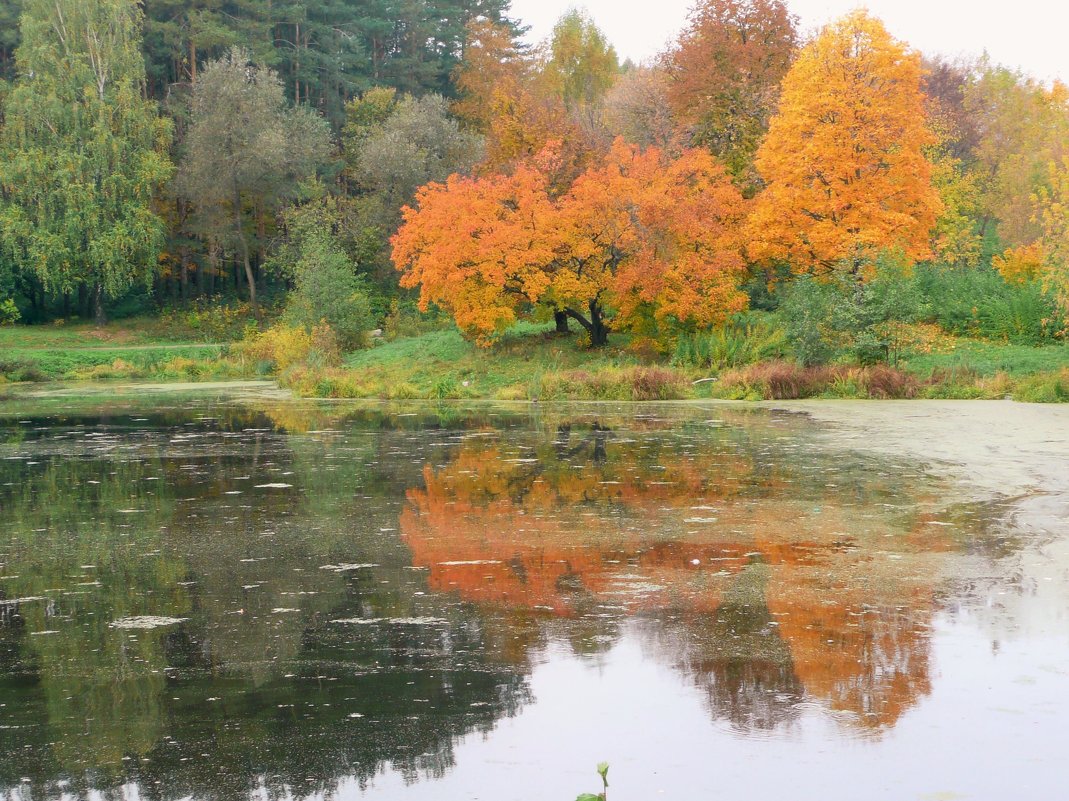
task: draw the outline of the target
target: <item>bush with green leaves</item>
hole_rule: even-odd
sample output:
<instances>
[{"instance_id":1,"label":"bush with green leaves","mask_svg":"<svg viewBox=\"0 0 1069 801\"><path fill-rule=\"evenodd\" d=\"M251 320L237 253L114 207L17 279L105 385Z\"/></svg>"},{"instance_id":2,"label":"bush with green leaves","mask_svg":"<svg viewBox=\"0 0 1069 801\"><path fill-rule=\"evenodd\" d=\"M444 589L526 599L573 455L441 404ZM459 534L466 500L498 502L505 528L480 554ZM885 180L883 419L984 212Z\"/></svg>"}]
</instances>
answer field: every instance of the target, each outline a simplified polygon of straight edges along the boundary
<instances>
[{"instance_id":1,"label":"bush with green leaves","mask_svg":"<svg viewBox=\"0 0 1069 801\"><path fill-rule=\"evenodd\" d=\"M835 284L822 282L809 275L803 275L793 280L783 288L779 311L789 343L797 361L807 367L825 364L832 360L839 352L839 339L834 323L836 311L843 303L841 288Z\"/></svg>"},{"instance_id":2,"label":"bush with green leaves","mask_svg":"<svg viewBox=\"0 0 1069 801\"><path fill-rule=\"evenodd\" d=\"M779 313L796 359L804 366L815 366L846 357L863 365L898 361L905 325L924 318L928 313L928 306L922 290L909 269L891 256L878 259L864 282L843 274L824 280L805 275L792 280L782 291Z\"/></svg>"},{"instance_id":3,"label":"bush with green leaves","mask_svg":"<svg viewBox=\"0 0 1069 801\"><path fill-rule=\"evenodd\" d=\"M21 317L19 310L14 302L10 297L0 301L0 326L7 325L12 325L18 322Z\"/></svg>"},{"instance_id":4,"label":"bush with green leaves","mask_svg":"<svg viewBox=\"0 0 1069 801\"><path fill-rule=\"evenodd\" d=\"M370 291L365 278L358 274L354 263L341 244L336 233L341 223L339 211L330 197L323 195L286 211L284 217L286 234L266 266L287 276L294 284L288 297L283 317L286 324L303 327L307 330L325 321L335 333L343 350L353 350L367 345L369 332L376 327ZM322 187L312 186L310 190L314 193Z\"/></svg>"},{"instance_id":5,"label":"bush with green leaves","mask_svg":"<svg viewBox=\"0 0 1069 801\"><path fill-rule=\"evenodd\" d=\"M344 349L353 349L365 346L374 322L368 293L363 280L356 275L353 264L327 231L310 235L302 245L300 258L293 266L295 288L288 299L284 316L289 323L310 329L318 323L325 322L335 331Z\"/></svg>"},{"instance_id":6,"label":"bush with green leaves","mask_svg":"<svg viewBox=\"0 0 1069 801\"><path fill-rule=\"evenodd\" d=\"M1053 341L1061 328L1053 299L1044 293L1038 280L1015 284L1008 283L997 271L988 266L967 269L938 265L923 265L916 269L915 282L929 304L929 320L938 324L945 330L956 335L1006 341L1016 344L1035 345Z\"/></svg>"}]
</instances>

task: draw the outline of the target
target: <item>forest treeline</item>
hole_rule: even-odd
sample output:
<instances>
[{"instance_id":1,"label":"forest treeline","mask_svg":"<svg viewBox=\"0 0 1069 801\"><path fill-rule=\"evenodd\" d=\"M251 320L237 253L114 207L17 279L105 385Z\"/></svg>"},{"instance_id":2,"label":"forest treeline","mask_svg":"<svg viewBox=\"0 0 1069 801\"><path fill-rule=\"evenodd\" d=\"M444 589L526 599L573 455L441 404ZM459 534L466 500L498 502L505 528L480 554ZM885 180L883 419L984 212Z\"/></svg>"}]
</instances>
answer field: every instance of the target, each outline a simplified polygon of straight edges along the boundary
<instances>
[{"instance_id":1,"label":"forest treeline","mask_svg":"<svg viewBox=\"0 0 1069 801\"><path fill-rule=\"evenodd\" d=\"M859 10L805 36L783 0L698 0L677 39L647 65L624 62L588 15L570 10L541 45L529 45L506 0L318 0L298 3L249 0L11 0L0 9L0 321L129 314L219 297L243 300L255 316L266 298L294 324L311 327L326 319L344 344L358 345L367 330L419 303L449 316L472 339L487 344L521 318L554 321L561 332L573 323L597 346L615 329L660 344L716 325L789 283L808 309L819 308L829 284L856 298L875 293L887 309L904 300L893 278L921 264L1042 295L1044 329L1051 338L1063 332L1069 295L1069 90L988 61L926 58L890 35L879 20Z\"/></svg>"}]
</instances>

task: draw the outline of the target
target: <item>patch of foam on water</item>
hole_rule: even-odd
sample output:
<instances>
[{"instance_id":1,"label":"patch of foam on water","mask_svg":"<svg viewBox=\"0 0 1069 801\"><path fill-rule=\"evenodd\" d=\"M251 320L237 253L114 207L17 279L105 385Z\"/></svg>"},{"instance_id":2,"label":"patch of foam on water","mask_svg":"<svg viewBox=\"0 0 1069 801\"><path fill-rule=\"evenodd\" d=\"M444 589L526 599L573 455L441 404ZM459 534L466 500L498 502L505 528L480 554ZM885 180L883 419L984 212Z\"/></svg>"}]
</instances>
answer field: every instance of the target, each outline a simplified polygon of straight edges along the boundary
<instances>
[{"instance_id":1,"label":"patch of foam on water","mask_svg":"<svg viewBox=\"0 0 1069 801\"><path fill-rule=\"evenodd\" d=\"M355 570L375 568L380 565L373 563L343 563L338 565L330 564L320 566L320 570L328 570L336 572L346 572Z\"/></svg>"},{"instance_id":2,"label":"patch of foam on water","mask_svg":"<svg viewBox=\"0 0 1069 801\"><path fill-rule=\"evenodd\" d=\"M26 596L26 597L7 599L0 599L0 607L7 606L12 606L34 601L47 600L43 597L39 596Z\"/></svg>"},{"instance_id":3,"label":"patch of foam on water","mask_svg":"<svg viewBox=\"0 0 1069 801\"><path fill-rule=\"evenodd\" d=\"M145 630L174 625L185 622L188 618L178 618L158 616L132 616L115 620L109 625L114 628L136 630Z\"/></svg>"},{"instance_id":4,"label":"patch of foam on water","mask_svg":"<svg viewBox=\"0 0 1069 801\"><path fill-rule=\"evenodd\" d=\"M411 625L435 625L448 624L447 620L441 618L427 617L409 617L407 618L357 618L337 619L330 622L337 624L358 625L390 624Z\"/></svg>"}]
</instances>

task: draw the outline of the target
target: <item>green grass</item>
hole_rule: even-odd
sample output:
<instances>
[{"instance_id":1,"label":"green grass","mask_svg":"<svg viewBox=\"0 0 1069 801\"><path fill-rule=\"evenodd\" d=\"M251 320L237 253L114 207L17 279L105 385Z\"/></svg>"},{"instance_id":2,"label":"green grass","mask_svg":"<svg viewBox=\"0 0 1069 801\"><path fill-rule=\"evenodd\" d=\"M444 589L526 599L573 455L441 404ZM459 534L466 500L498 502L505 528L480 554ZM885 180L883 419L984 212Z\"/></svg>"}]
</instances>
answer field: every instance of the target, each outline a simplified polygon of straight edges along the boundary
<instances>
[{"instance_id":1,"label":"green grass","mask_svg":"<svg viewBox=\"0 0 1069 801\"><path fill-rule=\"evenodd\" d=\"M482 348L464 340L456 329L440 330L409 338L400 338L351 355L345 360L344 367L368 390L366 394L428 398L441 397L526 399L541 396L543 383L548 377L579 370L590 373L622 369L640 365L639 359L623 350L626 338L614 336L608 347L593 351L580 345L575 337L557 337L551 331L551 326L517 325L493 347Z\"/></svg>"},{"instance_id":2,"label":"green grass","mask_svg":"<svg viewBox=\"0 0 1069 801\"><path fill-rule=\"evenodd\" d=\"M148 377L176 360L207 361L219 360L223 348L214 345L184 345L179 347L163 346L145 346L134 348L81 348L55 346L51 348L0 348L0 376L5 376L10 380L74 380L88 378L121 377L125 378Z\"/></svg>"},{"instance_id":3,"label":"green grass","mask_svg":"<svg viewBox=\"0 0 1069 801\"><path fill-rule=\"evenodd\" d=\"M225 349L221 345L205 341L204 333L174 319L145 317L125 320L99 327L85 322L42 325L21 325L0 327L0 380L17 381L75 380L90 378L155 379L177 378L188 379L190 372L209 375ZM203 368L174 370L174 364L189 368L189 362L203 363Z\"/></svg>"},{"instance_id":4,"label":"green grass","mask_svg":"<svg viewBox=\"0 0 1069 801\"><path fill-rule=\"evenodd\" d=\"M899 366L920 377L929 377L936 371L970 372L982 376L992 376L1001 372L1016 377L1042 372L1055 371L1069 366L1069 344L1052 345L1037 347L962 339L953 350L945 353L915 354L902 359Z\"/></svg>"},{"instance_id":5,"label":"green grass","mask_svg":"<svg viewBox=\"0 0 1069 801\"><path fill-rule=\"evenodd\" d=\"M859 371L847 365L829 366L828 376L803 374L788 361L767 361L722 372L704 358L693 364L676 356L674 368L667 357L633 353L626 335L613 335L608 347L590 350L577 335L558 336L549 325L517 325L489 349L468 342L452 327L387 341L378 339L373 347L347 355L340 367L301 361L281 372L280 382L303 396L405 399L596 400L635 400L684 398L847 397L1014 398L1027 401L1062 402L1069 399L1069 345L1027 346L959 338L950 351L908 354L894 370ZM161 333L159 320L142 320L98 329L87 325L0 328L0 382L102 379L180 381L265 377L274 372L249 363L228 345L178 341L181 325ZM692 385L691 380L718 375L719 379Z\"/></svg>"}]
</instances>

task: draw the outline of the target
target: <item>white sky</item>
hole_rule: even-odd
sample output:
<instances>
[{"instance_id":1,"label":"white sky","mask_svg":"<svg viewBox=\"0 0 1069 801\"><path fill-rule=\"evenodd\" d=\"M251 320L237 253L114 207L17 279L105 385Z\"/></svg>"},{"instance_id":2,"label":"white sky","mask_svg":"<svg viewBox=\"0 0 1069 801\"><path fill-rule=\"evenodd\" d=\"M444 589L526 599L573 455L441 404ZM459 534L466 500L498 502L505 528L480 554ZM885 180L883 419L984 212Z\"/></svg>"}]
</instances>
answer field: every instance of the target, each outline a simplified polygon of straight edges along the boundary
<instances>
[{"instance_id":1,"label":"white sky","mask_svg":"<svg viewBox=\"0 0 1069 801\"><path fill-rule=\"evenodd\" d=\"M892 34L927 54L978 55L986 50L996 62L1020 69L1042 80L1058 78L1069 83L1069 0L867 0L787 0L791 11L799 16L801 29L807 32L862 4L885 22ZM661 51L683 25L693 0L512 0L512 16L531 26L530 39L537 42L546 36L559 16L572 6L586 9L623 57L643 61Z\"/></svg>"}]
</instances>

